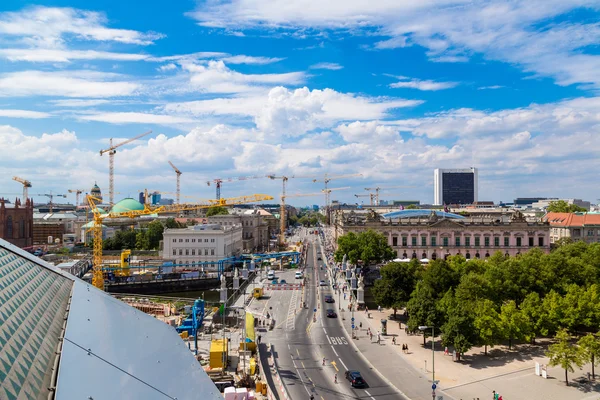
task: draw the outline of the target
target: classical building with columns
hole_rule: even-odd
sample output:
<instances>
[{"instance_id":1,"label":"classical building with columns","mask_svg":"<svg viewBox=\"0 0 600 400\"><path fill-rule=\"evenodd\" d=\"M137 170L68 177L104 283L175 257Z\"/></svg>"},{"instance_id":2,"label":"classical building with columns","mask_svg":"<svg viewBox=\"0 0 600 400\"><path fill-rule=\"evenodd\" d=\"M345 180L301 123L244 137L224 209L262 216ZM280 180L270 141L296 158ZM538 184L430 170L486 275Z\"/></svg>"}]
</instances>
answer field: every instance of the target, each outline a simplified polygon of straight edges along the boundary
<instances>
[{"instance_id":1,"label":"classical building with columns","mask_svg":"<svg viewBox=\"0 0 600 400\"><path fill-rule=\"evenodd\" d=\"M527 220L521 212L516 210L509 215L489 217L476 217L466 218L462 216L437 210L421 210L403 210L380 215L371 210L365 213L348 212L338 211L333 222L335 238L350 232L359 233L370 229L384 234L388 239L388 243L395 251L398 258L403 259L417 258L422 259L435 259L459 254L468 259L475 258L486 258L499 251L506 255L513 256L537 247L548 254L550 250L550 224L537 220Z\"/></svg>"}]
</instances>

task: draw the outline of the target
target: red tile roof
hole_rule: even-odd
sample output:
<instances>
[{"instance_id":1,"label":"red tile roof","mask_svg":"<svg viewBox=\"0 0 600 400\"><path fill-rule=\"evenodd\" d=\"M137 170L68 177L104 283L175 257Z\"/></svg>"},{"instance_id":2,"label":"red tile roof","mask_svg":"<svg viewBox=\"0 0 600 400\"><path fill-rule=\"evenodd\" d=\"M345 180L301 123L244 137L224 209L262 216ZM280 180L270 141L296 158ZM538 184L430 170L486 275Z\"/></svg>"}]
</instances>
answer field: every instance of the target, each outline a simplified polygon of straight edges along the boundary
<instances>
[{"instance_id":1,"label":"red tile roof","mask_svg":"<svg viewBox=\"0 0 600 400\"><path fill-rule=\"evenodd\" d=\"M560 213L550 212L545 215L544 220L550 223L551 226L568 227L578 227L596 225L600 225L600 214L588 214Z\"/></svg>"}]
</instances>

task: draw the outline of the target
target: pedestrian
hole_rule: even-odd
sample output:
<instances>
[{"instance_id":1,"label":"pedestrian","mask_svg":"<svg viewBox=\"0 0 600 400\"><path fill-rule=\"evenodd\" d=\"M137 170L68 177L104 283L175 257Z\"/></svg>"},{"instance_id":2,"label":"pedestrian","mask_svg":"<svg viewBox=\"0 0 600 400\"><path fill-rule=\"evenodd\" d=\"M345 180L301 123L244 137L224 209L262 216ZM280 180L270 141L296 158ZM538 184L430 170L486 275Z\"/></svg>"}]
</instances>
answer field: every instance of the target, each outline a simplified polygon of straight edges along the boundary
<instances>
[{"instance_id":1,"label":"pedestrian","mask_svg":"<svg viewBox=\"0 0 600 400\"><path fill-rule=\"evenodd\" d=\"M402 352L405 353L405 346L407 345L403 344L402 345Z\"/></svg>"},{"instance_id":2,"label":"pedestrian","mask_svg":"<svg viewBox=\"0 0 600 400\"><path fill-rule=\"evenodd\" d=\"M381 340L381 337L379 333L378 332L377 339L377 344L380 344Z\"/></svg>"},{"instance_id":3,"label":"pedestrian","mask_svg":"<svg viewBox=\"0 0 600 400\"><path fill-rule=\"evenodd\" d=\"M444 355L449 355L448 349L446 346L444 350Z\"/></svg>"},{"instance_id":4,"label":"pedestrian","mask_svg":"<svg viewBox=\"0 0 600 400\"><path fill-rule=\"evenodd\" d=\"M407 355L409 350L408 348L408 345L406 343L405 347L406 353Z\"/></svg>"},{"instance_id":5,"label":"pedestrian","mask_svg":"<svg viewBox=\"0 0 600 400\"><path fill-rule=\"evenodd\" d=\"M346 300L346 293L344 293L344 300Z\"/></svg>"},{"instance_id":6,"label":"pedestrian","mask_svg":"<svg viewBox=\"0 0 600 400\"><path fill-rule=\"evenodd\" d=\"M373 338L373 334L371 331L370 333L370 337L371 343Z\"/></svg>"},{"instance_id":7,"label":"pedestrian","mask_svg":"<svg viewBox=\"0 0 600 400\"><path fill-rule=\"evenodd\" d=\"M378 305L378 312L381 312L381 307L382 306Z\"/></svg>"},{"instance_id":8,"label":"pedestrian","mask_svg":"<svg viewBox=\"0 0 600 400\"><path fill-rule=\"evenodd\" d=\"M261 335L258 335L257 340L257 344L260 344L261 340Z\"/></svg>"},{"instance_id":9,"label":"pedestrian","mask_svg":"<svg viewBox=\"0 0 600 400\"><path fill-rule=\"evenodd\" d=\"M360 321L359 326L362 330L362 322L361 323Z\"/></svg>"},{"instance_id":10,"label":"pedestrian","mask_svg":"<svg viewBox=\"0 0 600 400\"><path fill-rule=\"evenodd\" d=\"M368 313L368 307L365 306L365 313Z\"/></svg>"},{"instance_id":11,"label":"pedestrian","mask_svg":"<svg viewBox=\"0 0 600 400\"><path fill-rule=\"evenodd\" d=\"M392 340L392 344L395 345L396 345L396 340L395 335Z\"/></svg>"}]
</instances>

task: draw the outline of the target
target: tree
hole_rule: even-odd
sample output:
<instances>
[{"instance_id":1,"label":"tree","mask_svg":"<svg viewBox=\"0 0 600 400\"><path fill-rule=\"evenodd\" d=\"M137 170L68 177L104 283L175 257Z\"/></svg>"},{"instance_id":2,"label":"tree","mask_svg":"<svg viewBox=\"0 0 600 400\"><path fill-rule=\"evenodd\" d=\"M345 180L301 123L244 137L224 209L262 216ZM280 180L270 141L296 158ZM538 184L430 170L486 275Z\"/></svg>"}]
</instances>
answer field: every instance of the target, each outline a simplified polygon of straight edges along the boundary
<instances>
[{"instance_id":1,"label":"tree","mask_svg":"<svg viewBox=\"0 0 600 400\"><path fill-rule=\"evenodd\" d=\"M413 204L410 204L404 208L408 210L411 209L418 209L419 207L417 205Z\"/></svg>"},{"instance_id":2,"label":"tree","mask_svg":"<svg viewBox=\"0 0 600 400\"><path fill-rule=\"evenodd\" d=\"M471 304L458 301L453 295L450 289L439 302L439 307L445 311L446 317L446 322L441 326L442 338L442 345L452 345L458 353L458 360L460 360L460 355L468 351L477 342L478 338L476 330L474 326L474 315Z\"/></svg>"},{"instance_id":3,"label":"tree","mask_svg":"<svg viewBox=\"0 0 600 400\"><path fill-rule=\"evenodd\" d=\"M500 320L504 338L508 340L509 344L509 349L512 349L512 340L521 340L526 339L529 335L529 322L525 316L517 307L515 301L511 300L501 306Z\"/></svg>"},{"instance_id":4,"label":"tree","mask_svg":"<svg viewBox=\"0 0 600 400\"><path fill-rule=\"evenodd\" d=\"M162 224L159 220L154 220L148 224L147 231L146 231L148 239L148 249L158 249L161 240L163 240L163 236L164 228Z\"/></svg>"},{"instance_id":5,"label":"tree","mask_svg":"<svg viewBox=\"0 0 600 400\"><path fill-rule=\"evenodd\" d=\"M499 315L495 308L494 304L490 299L485 299L477 304L475 319L473 324L477 333L479 338L478 343L484 345L484 354L487 355L487 345L492 347L497 344L502 336L502 332Z\"/></svg>"},{"instance_id":6,"label":"tree","mask_svg":"<svg viewBox=\"0 0 600 400\"><path fill-rule=\"evenodd\" d=\"M579 339L578 343L582 358L591 362L592 370L592 376L595 380L595 365L599 364L600 358L600 332L595 334L597 335L589 334Z\"/></svg>"},{"instance_id":7,"label":"tree","mask_svg":"<svg viewBox=\"0 0 600 400\"><path fill-rule=\"evenodd\" d=\"M537 293L533 292L528 295L520 305L520 309L523 314L529 323L529 327L528 331L531 333L532 343L535 344L536 336L544 336L548 335L552 325L549 320L548 311L543 306L542 301Z\"/></svg>"},{"instance_id":8,"label":"tree","mask_svg":"<svg viewBox=\"0 0 600 400\"><path fill-rule=\"evenodd\" d=\"M394 319L396 316L397 309L404 307L410 299L410 295L415 290L418 272L422 268L420 262L415 259L408 263L391 262L380 269L381 279L375 281L373 292L376 302L380 305L386 308L393 308L394 312Z\"/></svg>"},{"instance_id":9,"label":"tree","mask_svg":"<svg viewBox=\"0 0 600 400\"><path fill-rule=\"evenodd\" d=\"M136 248L138 249L145 250L149 249L149 244L148 235L146 231L139 231L136 236Z\"/></svg>"},{"instance_id":10,"label":"tree","mask_svg":"<svg viewBox=\"0 0 600 400\"><path fill-rule=\"evenodd\" d=\"M579 212L584 212L589 211L585 208L581 207L574 204L570 204L563 200L559 200L555 201L551 201L545 210L548 212L572 213Z\"/></svg>"},{"instance_id":11,"label":"tree","mask_svg":"<svg viewBox=\"0 0 600 400\"><path fill-rule=\"evenodd\" d=\"M561 366L565 371L565 382L568 387L568 372L574 372L573 364L579 367L583 366L583 361L581 353L577 347L570 342L570 336L564 328L556 334L555 338L558 342L549 346L549 349L546 355L550 358L549 365L552 366Z\"/></svg>"},{"instance_id":12,"label":"tree","mask_svg":"<svg viewBox=\"0 0 600 400\"><path fill-rule=\"evenodd\" d=\"M215 206L208 208L206 212L206 216L209 217L217 215L228 215L229 211L225 207L221 206Z\"/></svg>"},{"instance_id":13,"label":"tree","mask_svg":"<svg viewBox=\"0 0 600 400\"><path fill-rule=\"evenodd\" d=\"M182 228L181 224L178 222L173 218L167 218L166 222L165 223L165 227L168 229L175 229Z\"/></svg>"},{"instance_id":14,"label":"tree","mask_svg":"<svg viewBox=\"0 0 600 400\"><path fill-rule=\"evenodd\" d=\"M391 247L387 244L387 238L382 234L369 229L368 231L357 234L351 232L338 238L338 248L334 254L336 262L341 262L346 254L351 264L357 264L358 260L362 260L365 265L375 264L393 259L395 254Z\"/></svg>"}]
</instances>

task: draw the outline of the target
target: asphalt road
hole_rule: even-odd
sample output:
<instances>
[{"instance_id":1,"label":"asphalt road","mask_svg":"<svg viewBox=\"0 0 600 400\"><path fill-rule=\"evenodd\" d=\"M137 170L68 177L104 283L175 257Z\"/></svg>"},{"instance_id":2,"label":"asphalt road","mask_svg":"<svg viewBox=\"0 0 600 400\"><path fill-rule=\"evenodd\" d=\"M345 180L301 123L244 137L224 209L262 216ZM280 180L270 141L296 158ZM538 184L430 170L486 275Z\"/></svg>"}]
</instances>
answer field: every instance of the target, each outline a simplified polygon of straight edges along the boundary
<instances>
[{"instance_id":1,"label":"asphalt road","mask_svg":"<svg viewBox=\"0 0 600 400\"><path fill-rule=\"evenodd\" d=\"M330 287L318 287L319 280L327 280L326 273L323 262L317 260L318 246L315 235L307 235L311 243L309 247L305 275L308 279L305 289L304 296L300 291L295 295L290 291L272 291L266 309L276 318L276 328L265 335L266 339L273 344L281 378L286 386L291 399L309 399L312 394L315 399L404 399L398 392L379 377L355 350L341 325L342 322L350 324L348 311L346 311L347 319L342 321L337 305L325 303L323 296L327 294L334 294ZM343 373L348 369L360 371L369 386L363 389L352 388ZM326 308L335 308L339 318L326 318ZM278 273L289 282L294 281L293 271ZM295 235L300 239L305 235L305 231ZM307 307L302 309L302 303L305 299ZM337 373L337 384L333 381Z\"/></svg>"}]
</instances>

